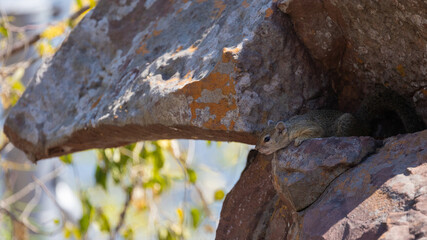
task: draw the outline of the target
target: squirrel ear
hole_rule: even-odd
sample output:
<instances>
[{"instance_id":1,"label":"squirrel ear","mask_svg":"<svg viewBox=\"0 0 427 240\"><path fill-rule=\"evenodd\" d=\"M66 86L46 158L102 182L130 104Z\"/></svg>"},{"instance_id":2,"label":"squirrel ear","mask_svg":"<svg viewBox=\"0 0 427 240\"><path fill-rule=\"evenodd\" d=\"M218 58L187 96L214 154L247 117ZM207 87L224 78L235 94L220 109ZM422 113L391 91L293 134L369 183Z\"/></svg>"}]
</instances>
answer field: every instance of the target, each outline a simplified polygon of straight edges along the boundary
<instances>
[{"instance_id":1,"label":"squirrel ear","mask_svg":"<svg viewBox=\"0 0 427 240\"><path fill-rule=\"evenodd\" d=\"M282 133L285 129L285 123L283 121L279 121L276 125L275 128L280 132L278 133Z\"/></svg>"},{"instance_id":2,"label":"squirrel ear","mask_svg":"<svg viewBox=\"0 0 427 240\"><path fill-rule=\"evenodd\" d=\"M274 121L272 120L268 120L268 126L275 124L274 123Z\"/></svg>"}]
</instances>

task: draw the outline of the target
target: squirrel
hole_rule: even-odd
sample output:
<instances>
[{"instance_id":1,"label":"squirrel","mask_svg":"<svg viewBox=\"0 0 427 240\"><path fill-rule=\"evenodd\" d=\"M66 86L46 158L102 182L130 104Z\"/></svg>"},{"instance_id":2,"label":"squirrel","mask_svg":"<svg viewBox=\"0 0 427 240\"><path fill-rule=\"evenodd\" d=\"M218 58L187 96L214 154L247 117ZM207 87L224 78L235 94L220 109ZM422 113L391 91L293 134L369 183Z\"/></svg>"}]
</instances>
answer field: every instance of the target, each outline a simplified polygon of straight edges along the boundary
<instances>
[{"instance_id":1,"label":"squirrel","mask_svg":"<svg viewBox=\"0 0 427 240\"><path fill-rule=\"evenodd\" d=\"M312 110L302 115L297 115L286 121L280 121L275 124L270 120L267 126L261 134L255 148L261 153L268 155L286 147L293 142L295 146L299 146L306 139L336 136L338 137L349 136L370 136L374 135L373 121L379 119L380 116L390 112L394 113L401 122L406 133L410 133L419 131L425 128L424 123L420 121L414 110L406 103L405 99L393 91L382 86L376 85L374 94L364 99L358 111L354 114L347 113L335 110Z\"/></svg>"}]
</instances>

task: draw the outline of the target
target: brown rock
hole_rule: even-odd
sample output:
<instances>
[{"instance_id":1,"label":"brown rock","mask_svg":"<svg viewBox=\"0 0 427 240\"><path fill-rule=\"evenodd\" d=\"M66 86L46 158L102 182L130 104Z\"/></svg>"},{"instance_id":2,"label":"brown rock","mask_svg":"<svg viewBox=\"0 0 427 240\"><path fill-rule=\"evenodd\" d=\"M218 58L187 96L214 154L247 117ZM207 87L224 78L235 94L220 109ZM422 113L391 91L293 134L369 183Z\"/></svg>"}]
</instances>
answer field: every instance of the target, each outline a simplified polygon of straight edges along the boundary
<instances>
[{"instance_id":1,"label":"brown rock","mask_svg":"<svg viewBox=\"0 0 427 240\"><path fill-rule=\"evenodd\" d=\"M282 193L280 198L273 192L270 184L271 176L268 159L260 154L242 175L240 180L228 195L224 204L217 233L217 239L300 239L304 240L319 239L421 239L427 236L427 175L427 130L417 133L397 136L385 140L385 144L374 155L366 156L376 145L374 139L363 137L313 139L302 144L299 148L290 147L277 153L279 157L286 153L294 157L284 158L275 163L276 170L293 168L297 172L302 169L308 173L307 169L311 166L314 174L321 175L327 179L327 175L335 174L332 169L341 169L340 162L351 166L350 161L358 164L336 176L314 203L302 211L297 212L294 206L305 199L295 199L291 193L295 190L290 190L287 195ZM305 182L306 186L300 183L301 188L310 189L322 184L323 179L317 181ZM316 159L327 156L331 153L323 165ZM314 171L318 168L326 169L325 165L330 167L330 172ZM318 194L314 191L307 190L306 198L311 198L310 194ZM305 158L307 163L298 162ZM285 175L276 171L275 175ZM290 161L284 165L286 159ZM359 162L365 156L364 161Z\"/></svg>"},{"instance_id":2,"label":"brown rock","mask_svg":"<svg viewBox=\"0 0 427 240\"><path fill-rule=\"evenodd\" d=\"M414 239L425 235L427 226L425 206L426 205L427 183L427 130L413 134L403 135L387 139L383 148L379 149L377 153L369 157L359 165L344 173L334 180L322 196L312 205L301 213L302 225L300 235L301 239L377 239L381 236L387 239Z\"/></svg>"},{"instance_id":3,"label":"brown rock","mask_svg":"<svg viewBox=\"0 0 427 240\"><path fill-rule=\"evenodd\" d=\"M312 0L279 0L278 5L281 10L290 15L298 35L315 59L319 61L328 69L337 73L340 77L333 85L339 96L341 109L350 109L357 104L370 89L373 82L386 85L412 101L417 107L418 112L427 124L427 115L426 108L427 102L426 59L427 31L426 25L427 3L422 0L398 1L376 1L364 0L360 1Z\"/></svg>"},{"instance_id":4,"label":"brown rock","mask_svg":"<svg viewBox=\"0 0 427 240\"><path fill-rule=\"evenodd\" d=\"M216 234L216 239L278 239L285 238L296 217L296 213L292 205L289 201L282 201L278 198L271 182L271 158L258 154L256 158L241 175L241 177L232 190L228 193L224 202L219 223Z\"/></svg>"},{"instance_id":5,"label":"brown rock","mask_svg":"<svg viewBox=\"0 0 427 240\"><path fill-rule=\"evenodd\" d=\"M368 155L375 151L375 140L368 137L353 137L343 138L334 137L323 139L312 139L304 142L298 147L290 146L277 152L273 161L273 168L274 184L280 196L284 199L290 199L294 203L295 207L298 211L305 208L315 201L335 178L350 168L355 166Z\"/></svg>"}]
</instances>

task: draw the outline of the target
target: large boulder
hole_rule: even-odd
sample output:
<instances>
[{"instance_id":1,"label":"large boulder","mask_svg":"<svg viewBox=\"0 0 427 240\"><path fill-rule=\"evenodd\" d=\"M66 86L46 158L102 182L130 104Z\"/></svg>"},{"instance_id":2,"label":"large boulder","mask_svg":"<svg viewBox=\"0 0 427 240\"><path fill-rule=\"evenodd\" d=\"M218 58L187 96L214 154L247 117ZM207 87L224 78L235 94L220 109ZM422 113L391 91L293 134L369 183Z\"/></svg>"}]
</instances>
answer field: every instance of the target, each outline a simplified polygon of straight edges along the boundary
<instances>
[{"instance_id":1,"label":"large boulder","mask_svg":"<svg viewBox=\"0 0 427 240\"><path fill-rule=\"evenodd\" d=\"M327 96L328 82L322 71L318 69L294 32L290 19L275 6L273 0L251 1L234 0L225 2L216 0L192 1L118 1L104 0L80 22L51 60L42 67L17 104L10 113L5 125L5 132L13 143L27 153L34 160L55 156L90 148L116 146L140 140L187 138L235 141L250 143L255 143L255 132L261 130L268 119L279 120L310 108L324 107Z\"/></svg>"},{"instance_id":2,"label":"large boulder","mask_svg":"<svg viewBox=\"0 0 427 240\"><path fill-rule=\"evenodd\" d=\"M340 77L333 81L333 86L338 94L340 108L349 109L357 106L357 102L362 100L365 92L369 92L373 83L385 85L405 96L413 102L419 114L423 116L425 123L427 124L427 30L427 2L422 0L395 1L391 0L380 1L364 0L359 1L343 0L278 0L278 7L290 16L294 25L296 33L304 43L313 58L321 63L326 69L337 73Z\"/></svg>"},{"instance_id":3,"label":"large boulder","mask_svg":"<svg viewBox=\"0 0 427 240\"><path fill-rule=\"evenodd\" d=\"M342 138L334 137L325 139L316 139L302 143L302 148L290 146L277 152L272 162L274 178L274 184L279 194L283 198L290 198L298 211L307 207L315 201L325 190L330 183L345 171L355 166L376 150L376 143L374 139L367 137L354 137Z\"/></svg>"},{"instance_id":4,"label":"large boulder","mask_svg":"<svg viewBox=\"0 0 427 240\"><path fill-rule=\"evenodd\" d=\"M368 138L345 138L339 143L339 138L316 139L308 140L298 148L291 147L279 152L288 154L278 154L272 162L273 167L268 167L267 158L260 154L242 175L240 180L226 198L221 214L221 218L217 232L217 239L362 239L366 240L382 238L387 239L417 239L427 236L427 130L418 133L398 136L386 139L382 147ZM277 194L271 192L273 182L276 186ZM235 234L247 228L250 233ZM258 226L262 226L263 231L255 231ZM305 158L305 163L301 163L301 158ZM313 151L316 147L316 153L310 156ZM288 161L294 159L295 163Z\"/></svg>"}]
</instances>

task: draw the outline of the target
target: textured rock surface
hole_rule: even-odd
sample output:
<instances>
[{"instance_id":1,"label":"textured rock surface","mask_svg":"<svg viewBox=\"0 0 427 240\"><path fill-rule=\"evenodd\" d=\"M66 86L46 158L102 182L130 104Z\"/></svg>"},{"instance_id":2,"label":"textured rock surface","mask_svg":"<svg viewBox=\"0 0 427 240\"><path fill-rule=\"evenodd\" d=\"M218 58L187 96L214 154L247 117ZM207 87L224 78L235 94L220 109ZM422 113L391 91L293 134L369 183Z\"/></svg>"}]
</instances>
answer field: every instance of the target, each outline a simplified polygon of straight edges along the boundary
<instances>
[{"instance_id":1,"label":"textured rock surface","mask_svg":"<svg viewBox=\"0 0 427 240\"><path fill-rule=\"evenodd\" d=\"M317 68L295 34L290 19L274 5L274 0L251 1L247 0L220 1L216 0L186 1L103 0L82 21L51 60L42 67L16 106L10 113L5 125L5 131L12 142L35 160L95 147L111 147L141 140L169 138L194 138L255 143L254 132L261 129L269 119L276 120L282 119L309 108L322 107L327 96L328 81Z\"/></svg>"},{"instance_id":2,"label":"textured rock surface","mask_svg":"<svg viewBox=\"0 0 427 240\"><path fill-rule=\"evenodd\" d=\"M320 108L329 103L332 89L338 96L338 105L343 110L354 110L373 84L378 83L388 86L412 101L427 124L427 54L426 1L412 0L402 2L390 1L281 0L278 5L287 15L278 10L274 0L207 0L187 1L101 0L97 7L85 17L51 60L42 67L16 106L12 109L5 124L5 132L13 143L24 151L34 160L96 147L111 147L141 140L188 138L235 141L255 143L255 133L264 127L268 119L281 120L312 108ZM272 172L269 158L258 156L242 175L240 180L225 200L217 233L217 239L349 239L409 239L427 237L427 191L427 130L419 133L391 138L371 156L365 157L375 150L375 141L369 138L333 138L307 141L298 148L291 147L279 153Z\"/></svg>"},{"instance_id":3,"label":"textured rock surface","mask_svg":"<svg viewBox=\"0 0 427 240\"><path fill-rule=\"evenodd\" d=\"M418 113L422 116L427 124L427 48L427 2L422 0L396 1L389 0L383 1L364 0L360 1L312 0L279 0L278 5L280 9L290 15L298 35L315 59L320 61L327 69L335 71L341 76L340 82L334 82L334 87L339 95L341 107L348 109L364 94L360 93L369 91L369 83L380 83L388 86L405 96L410 97L416 105Z\"/></svg>"},{"instance_id":4,"label":"textured rock surface","mask_svg":"<svg viewBox=\"0 0 427 240\"><path fill-rule=\"evenodd\" d=\"M271 156L266 156L258 154L254 162L243 172L239 181L225 199L221 213L221 220L216 232L216 239L263 239L267 236L272 237L269 239L279 239L288 234L289 230L297 216L296 212L290 201L281 201L278 197L272 185L271 162ZM277 219L271 222L271 218Z\"/></svg>"},{"instance_id":5,"label":"textured rock surface","mask_svg":"<svg viewBox=\"0 0 427 240\"><path fill-rule=\"evenodd\" d=\"M315 201L335 178L350 168L355 166L368 155L375 151L375 140L367 137L356 137L342 138L334 137L325 139L315 139L306 141L299 147L290 146L277 152L272 162L273 169L274 183L276 189L283 199L290 197L295 206L298 211L308 206Z\"/></svg>"},{"instance_id":6,"label":"textured rock surface","mask_svg":"<svg viewBox=\"0 0 427 240\"><path fill-rule=\"evenodd\" d=\"M420 239L427 236L427 130L413 134L403 135L386 139L383 147L377 148L377 152L369 156L362 162L338 176L331 182L313 204L302 211L297 212L293 206L302 199L295 200L290 197L277 196L271 193L272 183L265 181L261 181L258 177L271 179L272 174L262 161L266 161L260 153L254 162L242 175L240 180L226 198L223 208L216 239L354 239L377 239L381 237L385 239ZM371 149L373 142L370 138L342 138L342 146L351 143L360 147L349 150L344 148L335 151L332 156L332 161L325 161L325 165L318 164L318 168L324 168L340 158L350 161L366 154L367 149ZM289 150L287 158L299 159L303 155L313 150L313 146L339 145L335 138L318 140L310 140L300 146L299 150ZM254 225L253 222L257 222L257 230L261 224L263 231L255 232L248 237L249 232L238 236L236 228L242 227L240 231ZM319 177L311 176L312 179L318 179L319 185L329 179L329 175L321 171L311 171ZM301 169L295 164L295 172L307 172L308 165L315 165L316 161L308 159L309 163L301 165ZM317 157L327 156L331 149L318 147ZM308 189L312 188L313 182L307 181L307 186L299 186ZM253 223L242 226L238 219L246 223ZM225 235L226 231L233 232L233 235ZM255 198L251 196L266 196L263 198ZM256 205L265 207L255 209ZM251 200L246 200L244 196L248 196Z\"/></svg>"},{"instance_id":7,"label":"textured rock surface","mask_svg":"<svg viewBox=\"0 0 427 240\"><path fill-rule=\"evenodd\" d=\"M301 239L377 239L382 235L390 239L413 239L427 236L425 231L427 226L425 206L426 202L427 188L427 130L419 133L388 139L383 148L379 149L378 153L368 158L358 166L343 174L332 183L317 202L301 213L302 219Z\"/></svg>"}]
</instances>

